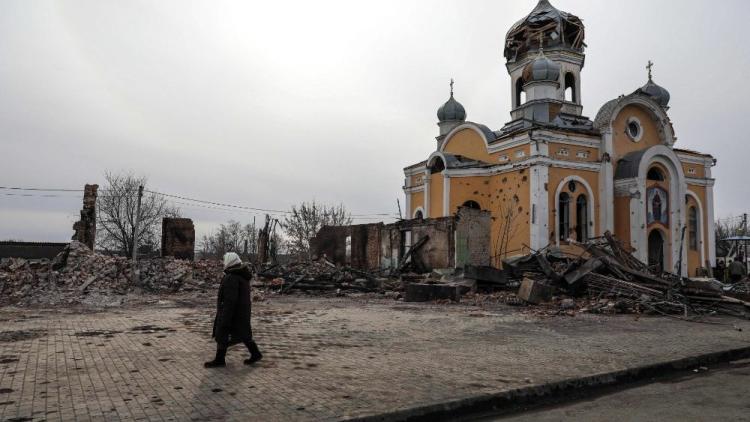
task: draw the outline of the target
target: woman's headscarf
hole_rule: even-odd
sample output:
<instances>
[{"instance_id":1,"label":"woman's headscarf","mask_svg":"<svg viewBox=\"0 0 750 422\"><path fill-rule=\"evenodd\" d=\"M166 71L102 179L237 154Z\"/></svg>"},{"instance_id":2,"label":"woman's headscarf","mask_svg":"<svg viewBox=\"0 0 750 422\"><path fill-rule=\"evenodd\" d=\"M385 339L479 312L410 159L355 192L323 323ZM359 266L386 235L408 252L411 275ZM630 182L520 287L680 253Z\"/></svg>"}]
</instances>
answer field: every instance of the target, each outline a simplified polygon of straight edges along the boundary
<instances>
[{"instance_id":1,"label":"woman's headscarf","mask_svg":"<svg viewBox=\"0 0 750 422\"><path fill-rule=\"evenodd\" d=\"M239 256L234 252L229 252L224 254L223 258L223 262L224 270L242 264L242 262Z\"/></svg>"}]
</instances>

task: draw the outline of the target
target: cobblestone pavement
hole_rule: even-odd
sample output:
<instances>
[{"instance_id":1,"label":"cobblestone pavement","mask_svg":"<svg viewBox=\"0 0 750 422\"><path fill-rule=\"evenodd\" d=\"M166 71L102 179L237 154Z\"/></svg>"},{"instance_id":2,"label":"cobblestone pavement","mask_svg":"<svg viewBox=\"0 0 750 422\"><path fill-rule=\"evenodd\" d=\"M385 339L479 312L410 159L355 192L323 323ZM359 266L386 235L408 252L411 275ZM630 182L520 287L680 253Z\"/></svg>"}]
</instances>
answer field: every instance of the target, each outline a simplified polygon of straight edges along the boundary
<instances>
[{"instance_id":1,"label":"cobblestone pavement","mask_svg":"<svg viewBox=\"0 0 750 422\"><path fill-rule=\"evenodd\" d=\"M541 319L519 314L510 309L487 310L461 305L427 305L345 299L276 298L253 306L255 336L266 357L253 368L241 364L247 353L240 345L229 350L227 369L204 369L201 364L212 357L215 345L210 338L213 310L206 306L191 307L168 304L95 313L66 310L47 311L12 309L0 309L0 420L33 421L76 420L80 421L149 420L334 420L379 413L575 377L603 373L643 364L749 345L750 323L721 318L716 325L688 323L666 318L606 317L587 315Z\"/></svg>"}]
</instances>

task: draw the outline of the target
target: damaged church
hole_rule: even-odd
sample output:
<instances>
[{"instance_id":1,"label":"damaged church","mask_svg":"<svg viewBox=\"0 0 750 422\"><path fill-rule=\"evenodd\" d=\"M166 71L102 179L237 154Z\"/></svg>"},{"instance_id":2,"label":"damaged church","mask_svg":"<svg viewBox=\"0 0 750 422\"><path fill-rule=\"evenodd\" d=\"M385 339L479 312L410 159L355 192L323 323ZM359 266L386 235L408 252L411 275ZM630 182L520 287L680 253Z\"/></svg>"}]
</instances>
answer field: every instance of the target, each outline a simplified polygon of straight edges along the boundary
<instances>
[{"instance_id":1,"label":"damaged church","mask_svg":"<svg viewBox=\"0 0 750 422\"><path fill-rule=\"evenodd\" d=\"M437 111L439 132L435 150L423 161L404 168L407 216L416 220L454 217L461 206L491 212L488 255L493 266L503 259L549 246L563 246L573 241L581 241L610 232L634 248L636 257L646 263L691 277L715 262L713 177L710 172L716 161L711 155L677 148L675 131L669 116L670 93L652 78L652 63L648 63L648 78L643 86L603 104L593 120L584 115L581 94L583 87L582 71L585 61L585 28L580 17L558 10L546 0L540 0L531 13L512 26L506 35L504 55L511 86L511 120L498 130L467 120L466 108L454 97L452 82L449 99Z\"/></svg>"}]
</instances>

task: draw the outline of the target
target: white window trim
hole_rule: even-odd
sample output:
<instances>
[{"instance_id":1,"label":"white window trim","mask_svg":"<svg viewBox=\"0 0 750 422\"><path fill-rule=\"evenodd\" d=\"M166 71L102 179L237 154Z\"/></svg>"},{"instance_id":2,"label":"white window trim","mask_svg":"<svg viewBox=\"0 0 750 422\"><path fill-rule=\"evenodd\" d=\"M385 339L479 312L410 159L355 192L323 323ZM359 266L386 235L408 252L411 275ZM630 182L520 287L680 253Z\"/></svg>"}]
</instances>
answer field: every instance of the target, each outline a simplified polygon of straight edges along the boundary
<instances>
[{"instance_id":1,"label":"white window trim","mask_svg":"<svg viewBox=\"0 0 750 422\"><path fill-rule=\"evenodd\" d=\"M627 119L625 128L625 132L628 137L634 142L638 142L642 139L644 130L640 120L636 116L632 116ZM633 137L627 127L632 123L636 123L639 127L638 136Z\"/></svg>"}]
</instances>

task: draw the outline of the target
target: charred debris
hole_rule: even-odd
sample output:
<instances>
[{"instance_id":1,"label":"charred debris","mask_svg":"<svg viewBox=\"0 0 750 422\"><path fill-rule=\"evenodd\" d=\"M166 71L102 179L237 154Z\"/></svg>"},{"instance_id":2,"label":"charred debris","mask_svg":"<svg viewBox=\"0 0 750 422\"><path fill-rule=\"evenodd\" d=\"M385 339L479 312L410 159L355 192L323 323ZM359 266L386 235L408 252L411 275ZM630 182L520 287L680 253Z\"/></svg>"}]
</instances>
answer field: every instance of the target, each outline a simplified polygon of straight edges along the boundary
<instances>
[{"instance_id":1,"label":"charred debris","mask_svg":"<svg viewBox=\"0 0 750 422\"><path fill-rule=\"evenodd\" d=\"M466 265L456 269L438 269L419 274L420 262L408 260L397 268L372 271L366 271L345 265L336 265L324 257L312 262L269 266L258 271L257 286L272 289L283 294L296 291L316 294L379 293L391 298L407 301L458 301L462 299L485 302L488 298L514 305L544 308L547 315L573 312L659 314L689 318L718 314L747 318L750 314L750 282L727 285L712 279L693 279L666 272L656 272L634 257L631 250L607 232L603 237L592 239L584 243L572 243L564 249L550 247L519 257L503 261L503 270L487 266ZM429 242L425 240L416 242L406 253L406 257L413 256Z\"/></svg>"}]
</instances>

